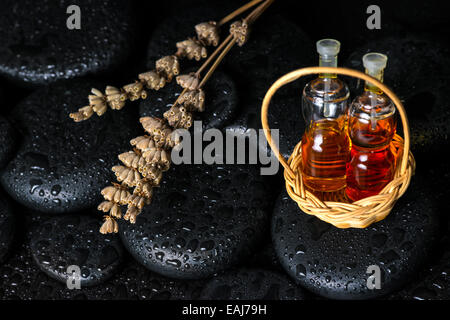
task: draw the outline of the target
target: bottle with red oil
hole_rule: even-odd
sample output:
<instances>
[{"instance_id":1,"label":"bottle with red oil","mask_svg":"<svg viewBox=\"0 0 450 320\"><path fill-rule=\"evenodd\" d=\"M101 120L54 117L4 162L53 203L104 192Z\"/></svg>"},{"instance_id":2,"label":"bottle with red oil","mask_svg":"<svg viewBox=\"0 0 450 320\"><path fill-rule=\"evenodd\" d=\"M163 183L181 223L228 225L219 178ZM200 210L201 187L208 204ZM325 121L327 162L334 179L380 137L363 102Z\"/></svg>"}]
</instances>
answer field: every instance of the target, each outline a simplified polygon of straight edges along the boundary
<instances>
[{"instance_id":1,"label":"bottle with red oil","mask_svg":"<svg viewBox=\"0 0 450 320\"><path fill-rule=\"evenodd\" d=\"M348 133L352 143L350 160L347 164L346 176L347 180L346 194L353 202L377 194L393 179L395 168L395 157L392 151L391 143L396 131L396 116L395 107L391 100L378 88L366 81L364 92L354 100L349 109ZM369 53L363 56L363 63L367 74L383 82L383 75L387 62L387 56L379 53Z\"/></svg>"},{"instance_id":2,"label":"bottle with red oil","mask_svg":"<svg viewBox=\"0 0 450 320\"><path fill-rule=\"evenodd\" d=\"M347 132L347 122L349 90L346 84L334 74L320 74L317 78L308 83L303 90L302 105L303 115L307 125L302 140L302 159L301 166L303 181L306 187L313 191L322 192L332 192L344 189L346 185L346 163L349 159L350 143ZM340 42L333 39L324 39L317 42L317 51L320 55L319 66L337 67L337 56L340 50Z\"/></svg>"}]
</instances>

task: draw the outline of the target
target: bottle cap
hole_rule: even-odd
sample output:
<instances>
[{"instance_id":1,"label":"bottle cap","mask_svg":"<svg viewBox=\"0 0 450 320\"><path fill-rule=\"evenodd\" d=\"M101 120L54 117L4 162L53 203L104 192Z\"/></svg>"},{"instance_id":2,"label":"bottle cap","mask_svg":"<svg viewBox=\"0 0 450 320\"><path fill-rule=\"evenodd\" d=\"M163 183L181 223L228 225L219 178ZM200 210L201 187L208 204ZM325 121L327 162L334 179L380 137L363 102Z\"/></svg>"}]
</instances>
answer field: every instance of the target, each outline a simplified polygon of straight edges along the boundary
<instances>
[{"instance_id":1,"label":"bottle cap","mask_svg":"<svg viewBox=\"0 0 450 320\"><path fill-rule=\"evenodd\" d=\"M320 40L316 43L317 51L321 56L337 56L340 50L340 42L334 39L323 39L321 40Z\"/></svg>"},{"instance_id":2,"label":"bottle cap","mask_svg":"<svg viewBox=\"0 0 450 320\"><path fill-rule=\"evenodd\" d=\"M386 55L379 53L368 53L363 56L363 64L365 68L367 73L371 75L376 75L378 74L385 69L387 62L388 58Z\"/></svg>"}]
</instances>

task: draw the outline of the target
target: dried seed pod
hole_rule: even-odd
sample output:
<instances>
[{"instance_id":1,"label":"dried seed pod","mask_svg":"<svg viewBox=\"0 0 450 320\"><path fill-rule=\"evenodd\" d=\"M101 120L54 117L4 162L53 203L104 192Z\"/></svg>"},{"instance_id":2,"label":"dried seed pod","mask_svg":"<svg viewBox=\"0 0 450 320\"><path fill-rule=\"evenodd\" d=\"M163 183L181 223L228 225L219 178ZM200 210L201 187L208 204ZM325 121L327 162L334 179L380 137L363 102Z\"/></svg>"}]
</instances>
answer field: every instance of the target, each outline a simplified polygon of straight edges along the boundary
<instances>
[{"instance_id":1,"label":"dried seed pod","mask_svg":"<svg viewBox=\"0 0 450 320\"><path fill-rule=\"evenodd\" d=\"M130 187L134 187L141 179L141 177L139 173L136 169L123 166L114 166L112 169L116 176L118 181L122 182L126 185Z\"/></svg>"},{"instance_id":2,"label":"dried seed pod","mask_svg":"<svg viewBox=\"0 0 450 320\"><path fill-rule=\"evenodd\" d=\"M146 162L145 158L141 155L140 151L136 149L135 151L130 151L120 154L118 157L121 162L125 164L125 166L134 168L136 169L145 165L147 163Z\"/></svg>"},{"instance_id":3,"label":"dried seed pod","mask_svg":"<svg viewBox=\"0 0 450 320\"><path fill-rule=\"evenodd\" d=\"M181 142L181 136L178 130L174 130L166 139L165 145L165 149L170 149L180 144Z\"/></svg>"},{"instance_id":4,"label":"dried seed pod","mask_svg":"<svg viewBox=\"0 0 450 320\"><path fill-rule=\"evenodd\" d=\"M110 216L109 215L105 215L104 218L104 222L100 229L100 233L105 234L113 233L117 233L118 231L118 225L116 221Z\"/></svg>"},{"instance_id":5,"label":"dried seed pod","mask_svg":"<svg viewBox=\"0 0 450 320\"><path fill-rule=\"evenodd\" d=\"M119 219L123 216L122 215L121 209L119 204L115 203L112 207L110 211L110 215L115 218Z\"/></svg>"},{"instance_id":6,"label":"dried seed pod","mask_svg":"<svg viewBox=\"0 0 450 320\"><path fill-rule=\"evenodd\" d=\"M174 76L178 75L180 71L180 68L178 58L174 55L170 55L172 56L166 56L156 61L156 70L158 74L164 76L168 82L170 82Z\"/></svg>"},{"instance_id":7,"label":"dried seed pod","mask_svg":"<svg viewBox=\"0 0 450 320\"><path fill-rule=\"evenodd\" d=\"M134 83L123 86L123 90L126 92L128 97L129 97L130 101L134 101L140 98L145 99L147 98L147 93L144 89L144 85L142 82L136 81Z\"/></svg>"},{"instance_id":8,"label":"dried seed pod","mask_svg":"<svg viewBox=\"0 0 450 320\"><path fill-rule=\"evenodd\" d=\"M247 41L249 37L249 27L246 21L236 21L230 25L230 35L231 33L239 46L243 46Z\"/></svg>"},{"instance_id":9,"label":"dried seed pod","mask_svg":"<svg viewBox=\"0 0 450 320\"><path fill-rule=\"evenodd\" d=\"M147 198L152 198L153 192L153 186L154 186L150 180L143 178L145 179L140 180L136 186L134 192L137 192L135 193L140 194Z\"/></svg>"},{"instance_id":10,"label":"dried seed pod","mask_svg":"<svg viewBox=\"0 0 450 320\"><path fill-rule=\"evenodd\" d=\"M192 115L191 113L187 111L185 107L172 106L169 110L164 113L164 116L167 120L170 126L174 127L175 128L183 128L187 129L191 127L192 123Z\"/></svg>"},{"instance_id":11,"label":"dried seed pod","mask_svg":"<svg viewBox=\"0 0 450 320\"><path fill-rule=\"evenodd\" d=\"M176 78L177 83L182 87L191 90L195 90L198 88L199 82L199 76L195 73L188 73L190 74L186 74L178 76Z\"/></svg>"},{"instance_id":12,"label":"dried seed pod","mask_svg":"<svg viewBox=\"0 0 450 320\"><path fill-rule=\"evenodd\" d=\"M156 71L151 71L143 73L142 73L138 75L139 80L144 81L147 87L148 88L154 90L158 90L164 87L166 83L166 79L158 74Z\"/></svg>"},{"instance_id":13,"label":"dried seed pod","mask_svg":"<svg viewBox=\"0 0 450 320\"><path fill-rule=\"evenodd\" d=\"M166 143L166 138L172 133L172 129L169 127L164 119L157 118L151 117L141 117L140 121L145 131L147 131L153 139L157 147L163 147Z\"/></svg>"},{"instance_id":14,"label":"dried seed pod","mask_svg":"<svg viewBox=\"0 0 450 320\"><path fill-rule=\"evenodd\" d=\"M111 86L107 86L105 92L106 96L106 100L108 103L111 109L115 110L119 110L122 109L125 104L127 97L126 93L115 87Z\"/></svg>"},{"instance_id":15,"label":"dried seed pod","mask_svg":"<svg viewBox=\"0 0 450 320\"><path fill-rule=\"evenodd\" d=\"M114 182L112 186L105 187L101 192L101 193L105 199L111 201L115 203L119 203L123 205L127 203L127 198L128 198L130 194L127 190L127 189L119 185L115 183Z\"/></svg>"},{"instance_id":16,"label":"dried seed pod","mask_svg":"<svg viewBox=\"0 0 450 320\"><path fill-rule=\"evenodd\" d=\"M141 210L140 211L137 207L130 205L129 205L127 210L126 213L123 218L133 224L136 222L136 217L140 214Z\"/></svg>"},{"instance_id":17,"label":"dried seed pod","mask_svg":"<svg viewBox=\"0 0 450 320\"><path fill-rule=\"evenodd\" d=\"M190 60L194 59L198 61L202 58L206 58L207 56L207 49L194 39L189 39L176 43L177 50L176 55L179 57L186 57Z\"/></svg>"},{"instance_id":18,"label":"dried seed pod","mask_svg":"<svg viewBox=\"0 0 450 320\"><path fill-rule=\"evenodd\" d=\"M78 122L89 119L93 114L94 112L92 107L90 106L86 106L82 108L80 108L77 112L73 113L70 113L69 116L71 118L76 122Z\"/></svg>"},{"instance_id":19,"label":"dried seed pod","mask_svg":"<svg viewBox=\"0 0 450 320\"><path fill-rule=\"evenodd\" d=\"M144 151L151 148L155 148L156 146L154 141L151 136L150 136L144 135L146 136L140 136L133 139L130 142L131 145L134 146L141 151Z\"/></svg>"},{"instance_id":20,"label":"dried seed pod","mask_svg":"<svg viewBox=\"0 0 450 320\"><path fill-rule=\"evenodd\" d=\"M178 102L184 106L188 111L195 111L202 112L204 111L205 97L205 92L201 89L197 89L195 90L191 90L187 91L179 97Z\"/></svg>"},{"instance_id":21,"label":"dried seed pod","mask_svg":"<svg viewBox=\"0 0 450 320\"><path fill-rule=\"evenodd\" d=\"M219 33L219 27L218 27L216 22L215 21L212 21L208 22L204 22L196 25L195 28L196 33L199 40L206 45L218 46L220 38Z\"/></svg>"},{"instance_id":22,"label":"dried seed pod","mask_svg":"<svg viewBox=\"0 0 450 320\"><path fill-rule=\"evenodd\" d=\"M102 211L106 213L107 212L109 212L114 204L113 202L109 201L104 201L98 205L97 209L100 211Z\"/></svg>"},{"instance_id":23,"label":"dried seed pod","mask_svg":"<svg viewBox=\"0 0 450 320\"><path fill-rule=\"evenodd\" d=\"M106 112L107 108L106 101L105 97L102 92L97 89L93 88L91 91L92 94L88 96L89 102L89 104L92 108L95 113L99 116L103 115Z\"/></svg>"},{"instance_id":24,"label":"dried seed pod","mask_svg":"<svg viewBox=\"0 0 450 320\"><path fill-rule=\"evenodd\" d=\"M162 179L162 171L158 168L157 167L150 164L148 164L138 169L141 174L145 178L154 186L158 186L160 183Z\"/></svg>"},{"instance_id":25,"label":"dried seed pod","mask_svg":"<svg viewBox=\"0 0 450 320\"><path fill-rule=\"evenodd\" d=\"M158 168L163 171L167 171L169 169L170 165L170 154L165 150L161 148L155 148L157 147L153 148L150 148L145 151L142 153L142 157L144 158L147 163L157 167Z\"/></svg>"},{"instance_id":26,"label":"dried seed pod","mask_svg":"<svg viewBox=\"0 0 450 320\"><path fill-rule=\"evenodd\" d=\"M152 199L144 197L143 195L137 194L132 194L128 200L128 206L132 206L137 208L141 210L144 206L150 204Z\"/></svg>"}]
</instances>

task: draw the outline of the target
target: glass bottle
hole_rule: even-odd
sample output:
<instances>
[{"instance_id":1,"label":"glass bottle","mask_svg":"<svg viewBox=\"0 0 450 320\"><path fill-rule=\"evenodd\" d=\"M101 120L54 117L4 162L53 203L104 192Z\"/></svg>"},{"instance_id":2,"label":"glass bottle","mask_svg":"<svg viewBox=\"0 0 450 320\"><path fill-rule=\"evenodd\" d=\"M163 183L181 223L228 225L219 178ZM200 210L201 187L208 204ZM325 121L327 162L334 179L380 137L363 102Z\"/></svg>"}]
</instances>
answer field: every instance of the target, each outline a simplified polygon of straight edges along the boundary
<instances>
[{"instance_id":1,"label":"glass bottle","mask_svg":"<svg viewBox=\"0 0 450 320\"><path fill-rule=\"evenodd\" d=\"M347 165L347 187L346 192L349 198L354 201L377 194L393 179L395 168L395 157L392 148L391 142L396 130L395 107L391 100L376 86L366 82L364 92L354 100L349 109L349 134L352 143L351 158ZM366 73L383 82L383 75L388 59L386 55L378 53L368 53L362 58Z\"/></svg>"},{"instance_id":2,"label":"glass bottle","mask_svg":"<svg viewBox=\"0 0 450 320\"><path fill-rule=\"evenodd\" d=\"M350 144L347 132L347 121L349 90L346 84L334 74L320 74L317 78L308 83L303 90L302 103L303 116L306 122L306 128L302 140L302 164L301 169L305 186L313 191L326 192L331 192L346 188L346 163L349 158ZM320 57L319 66L337 67L337 54L340 49L340 42L333 39L324 39L317 42L317 51Z\"/></svg>"}]
</instances>

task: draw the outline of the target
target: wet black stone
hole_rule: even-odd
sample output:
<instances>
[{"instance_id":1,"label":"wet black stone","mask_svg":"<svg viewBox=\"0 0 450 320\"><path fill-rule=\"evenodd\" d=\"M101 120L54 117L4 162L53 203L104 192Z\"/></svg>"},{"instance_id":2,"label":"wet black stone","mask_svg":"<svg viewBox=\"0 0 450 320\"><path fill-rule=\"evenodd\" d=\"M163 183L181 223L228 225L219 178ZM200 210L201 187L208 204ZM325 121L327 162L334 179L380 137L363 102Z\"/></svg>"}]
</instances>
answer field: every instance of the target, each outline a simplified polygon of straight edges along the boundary
<instances>
[{"instance_id":1,"label":"wet black stone","mask_svg":"<svg viewBox=\"0 0 450 320\"><path fill-rule=\"evenodd\" d=\"M439 220L434 199L430 194L430 190L423 188L423 181L413 178L412 183L407 192L397 203L387 218L364 229L339 229L316 218L300 211L296 203L283 191L276 205L272 222L272 233L275 249L282 265L291 277L304 287L321 296L337 299L363 299L379 297L399 289L418 273L432 250L439 236ZM368 290L367 281L369 276L366 272L370 265L379 265L381 272L381 289Z\"/></svg>"},{"instance_id":2,"label":"wet black stone","mask_svg":"<svg viewBox=\"0 0 450 320\"><path fill-rule=\"evenodd\" d=\"M15 149L15 145L18 141L17 140L17 134L12 126L6 118L0 116L0 168L4 167L13 155Z\"/></svg>"},{"instance_id":3,"label":"wet black stone","mask_svg":"<svg viewBox=\"0 0 450 320\"><path fill-rule=\"evenodd\" d=\"M173 299L185 299L192 300L198 298L203 285L202 281L181 281L166 278L149 271L128 256L125 256L124 267L116 273L107 281L94 286L81 286L81 289L68 289L66 284L51 278L38 267L33 258L29 246L29 240L22 243L17 249L0 267L0 300L7 300L86 300L102 300ZM45 220L50 218L42 215L30 215L33 221L27 225L27 231L35 229ZM31 231L26 233L32 235Z\"/></svg>"},{"instance_id":4,"label":"wet black stone","mask_svg":"<svg viewBox=\"0 0 450 320\"><path fill-rule=\"evenodd\" d=\"M408 34L402 37L390 37L371 42L353 52L347 61L346 66L363 71L362 58L365 53L374 51L386 54L389 58L383 81L391 87L403 102L408 116L411 134L412 150L425 154L430 151L440 151L442 144L449 144L450 127L448 120L450 113L449 101L445 92L450 84L448 57L450 53L450 48L444 39L436 38L430 35L418 36ZM359 89L355 85L356 81L351 82L352 91L356 94L360 93L364 84L360 82ZM401 133L400 119L397 125Z\"/></svg>"},{"instance_id":5,"label":"wet black stone","mask_svg":"<svg viewBox=\"0 0 450 320\"><path fill-rule=\"evenodd\" d=\"M243 133L249 128L262 128L260 114L262 101L269 87L280 77L289 72L302 67L317 65L317 54L312 42L300 28L285 18L277 14L268 14L263 16L253 26L249 41L242 47L233 48L225 60L226 69L236 81L240 94L240 111L233 123L229 126L229 130ZM304 130L304 122L301 110L301 100L302 88L310 78L303 78L295 82L287 85L279 90L272 100L269 111L269 124L272 129L279 129L279 146L282 154L288 157L295 146L300 140Z\"/></svg>"},{"instance_id":6,"label":"wet black stone","mask_svg":"<svg viewBox=\"0 0 450 320\"><path fill-rule=\"evenodd\" d=\"M227 268L249 256L267 231L268 213L267 209L270 202L270 194L267 186L259 173L258 167L250 165L179 165L173 167L166 173L160 188L156 190L152 204L145 208L138 218L136 224L122 223L120 227L122 239L129 252L141 263L150 270L169 277L187 279L204 278Z\"/></svg>"},{"instance_id":7,"label":"wet black stone","mask_svg":"<svg viewBox=\"0 0 450 320\"><path fill-rule=\"evenodd\" d=\"M204 129L215 128L221 128L229 122L238 107L238 94L233 80L224 72L216 71L211 79L209 79L204 88L205 92L205 112L194 112L194 120L201 120ZM151 92L146 100L142 100L139 105L140 116L154 116L162 118L165 111L169 110L173 103L181 92L182 88L174 81L172 82L159 91Z\"/></svg>"},{"instance_id":8,"label":"wet black stone","mask_svg":"<svg viewBox=\"0 0 450 320\"><path fill-rule=\"evenodd\" d=\"M80 278L81 282L81 286L91 286L104 282L114 274L118 269L123 259L123 247L117 235L103 235L98 232L102 220L91 217L78 214L54 217L43 221L31 231L31 240L30 245L32 256L42 271L46 273L51 277L64 283L66 283L69 276L66 272L68 267L72 265L79 266L81 273Z\"/></svg>"},{"instance_id":9,"label":"wet black stone","mask_svg":"<svg viewBox=\"0 0 450 320\"><path fill-rule=\"evenodd\" d=\"M390 299L399 300L399 299L406 300L450 300L450 251L447 251L441 258L439 261L428 268L420 272L421 277L405 288L389 297ZM448 246L450 243L447 243Z\"/></svg>"},{"instance_id":10,"label":"wet black stone","mask_svg":"<svg viewBox=\"0 0 450 320\"><path fill-rule=\"evenodd\" d=\"M10 251L14 239L15 229L15 221L10 204L7 201L3 193L4 192L0 192L0 263L2 263Z\"/></svg>"},{"instance_id":11,"label":"wet black stone","mask_svg":"<svg viewBox=\"0 0 450 320\"><path fill-rule=\"evenodd\" d=\"M65 285L49 277L36 266L31 256L29 247L23 243L14 254L4 263L0 265L0 299L5 300L9 300L58 299L62 297L59 293L60 290L68 290Z\"/></svg>"},{"instance_id":12,"label":"wet black stone","mask_svg":"<svg viewBox=\"0 0 450 320\"><path fill-rule=\"evenodd\" d=\"M98 300L194 300L198 298L202 289L204 282L200 280L190 280L186 281L170 279L150 271L131 258L126 264L122 271L105 283L97 286L83 288L80 290L65 290L63 297L71 300L75 299Z\"/></svg>"},{"instance_id":13,"label":"wet black stone","mask_svg":"<svg viewBox=\"0 0 450 320\"><path fill-rule=\"evenodd\" d=\"M18 82L36 84L42 84L51 82L61 79L68 79L109 69L121 63L128 55L132 45L134 29L129 1L104 0L93 5L90 1L80 0L75 2L71 1L61 1L57 3L48 0L37 3L33 1L3 1L0 16L0 73ZM69 30L65 24L70 15L66 13L67 7L73 4L79 5L81 12L81 30Z\"/></svg>"},{"instance_id":14,"label":"wet black stone","mask_svg":"<svg viewBox=\"0 0 450 320\"><path fill-rule=\"evenodd\" d=\"M304 300L305 296L304 291L293 282L285 275L271 271L260 269L240 269L213 278L210 282L206 284L201 294L200 299L205 300Z\"/></svg>"},{"instance_id":15,"label":"wet black stone","mask_svg":"<svg viewBox=\"0 0 450 320\"><path fill-rule=\"evenodd\" d=\"M141 132L137 116L131 107L117 112L109 110L101 117L94 115L85 122L75 123L68 114L87 104L87 97L92 87L102 88L105 85L87 80L82 81L74 80L39 89L22 101L13 111L12 116L23 136L23 141L16 155L1 172L0 181L4 188L15 200L32 209L51 213L71 212L94 206L101 200L100 190L112 180L114 180L114 175L110 168L118 162L117 155L130 149L129 140Z\"/></svg>"}]
</instances>

